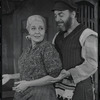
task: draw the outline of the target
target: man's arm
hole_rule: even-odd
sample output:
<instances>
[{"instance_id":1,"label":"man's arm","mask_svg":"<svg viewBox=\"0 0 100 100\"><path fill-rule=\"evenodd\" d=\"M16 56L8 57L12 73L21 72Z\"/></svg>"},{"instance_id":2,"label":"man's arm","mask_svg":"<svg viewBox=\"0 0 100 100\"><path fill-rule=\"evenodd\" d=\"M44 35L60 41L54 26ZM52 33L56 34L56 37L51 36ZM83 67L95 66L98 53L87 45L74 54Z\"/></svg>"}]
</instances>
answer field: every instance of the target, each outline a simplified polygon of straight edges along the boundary
<instances>
[{"instance_id":1,"label":"man's arm","mask_svg":"<svg viewBox=\"0 0 100 100\"><path fill-rule=\"evenodd\" d=\"M93 35L91 35L87 37L83 45L82 50L82 57L86 60L82 63L84 64L78 65L76 67L69 70L70 73L73 78L74 82L77 83L89 77L94 74L97 70L97 61L98 63L97 54L97 43L98 45L97 40L97 36Z\"/></svg>"}]
</instances>

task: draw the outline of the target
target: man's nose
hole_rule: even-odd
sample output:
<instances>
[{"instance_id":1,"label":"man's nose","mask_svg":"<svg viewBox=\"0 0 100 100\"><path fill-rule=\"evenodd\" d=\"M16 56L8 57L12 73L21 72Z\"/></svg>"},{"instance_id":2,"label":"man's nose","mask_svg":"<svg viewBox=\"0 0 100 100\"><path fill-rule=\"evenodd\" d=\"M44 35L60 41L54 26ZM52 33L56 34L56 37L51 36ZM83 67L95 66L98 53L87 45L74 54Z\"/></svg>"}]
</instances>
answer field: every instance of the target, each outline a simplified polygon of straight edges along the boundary
<instances>
[{"instance_id":1,"label":"man's nose","mask_svg":"<svg viewBox=\"0 0 100 100\"><path fill-rule=\"evenodd\" d=\"M57 15L55 20L58 21L56 22L60 21L60 17L58 16Z\"/></svg>"}]
</instances>

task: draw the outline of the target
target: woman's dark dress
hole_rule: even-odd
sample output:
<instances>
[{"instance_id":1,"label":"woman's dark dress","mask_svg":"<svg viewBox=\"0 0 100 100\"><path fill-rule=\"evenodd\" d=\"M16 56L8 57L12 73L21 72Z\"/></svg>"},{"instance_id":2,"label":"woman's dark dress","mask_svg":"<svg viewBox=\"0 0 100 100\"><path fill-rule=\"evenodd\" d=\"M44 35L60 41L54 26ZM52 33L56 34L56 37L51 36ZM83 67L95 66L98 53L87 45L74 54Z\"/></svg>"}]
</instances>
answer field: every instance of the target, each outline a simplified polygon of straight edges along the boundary
<instances>
[{"instance_id":1,"label":"woman's dark dress","mask_svg":"<svg viewBox=\"0 0 100 100\"><path fill-rule=\"evenodd\" d=\"M53 77L57 77L59 74L62 68L61 62L59 58L59 55L53 46L49 42L45 41L42 42L36 45L36 48L35 46L33 50L31 46L29 47L24 51L19 59L18 63L21 79L21 80L25 80L28 81L38 79L43 77L47 75L49 75ZM49 85L33 87L30 87L26 89L26 90L21 93L16 92L14 98L14 100L56 100L56 95L55 90L53 84L51 84Z\"/></svg>"}]
</instances>

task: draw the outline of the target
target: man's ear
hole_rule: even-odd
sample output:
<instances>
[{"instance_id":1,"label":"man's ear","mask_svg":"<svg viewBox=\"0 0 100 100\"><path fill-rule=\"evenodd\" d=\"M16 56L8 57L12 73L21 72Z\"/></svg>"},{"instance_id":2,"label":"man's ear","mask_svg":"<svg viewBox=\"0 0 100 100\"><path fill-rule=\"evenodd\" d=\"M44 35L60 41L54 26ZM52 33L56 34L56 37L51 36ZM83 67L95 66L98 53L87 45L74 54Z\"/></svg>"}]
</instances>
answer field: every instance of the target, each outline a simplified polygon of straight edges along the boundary
<instances>
[{"instance_id":1,"label":"man's ear","mask_svg":"<svg viewBox=\"0 0 100 100\"><path fill-rule=\"evenodd\" d=\"M73 19L74 18L76 17L76 12L74 10L71 15Z\"/></svg>"}]
</instances>

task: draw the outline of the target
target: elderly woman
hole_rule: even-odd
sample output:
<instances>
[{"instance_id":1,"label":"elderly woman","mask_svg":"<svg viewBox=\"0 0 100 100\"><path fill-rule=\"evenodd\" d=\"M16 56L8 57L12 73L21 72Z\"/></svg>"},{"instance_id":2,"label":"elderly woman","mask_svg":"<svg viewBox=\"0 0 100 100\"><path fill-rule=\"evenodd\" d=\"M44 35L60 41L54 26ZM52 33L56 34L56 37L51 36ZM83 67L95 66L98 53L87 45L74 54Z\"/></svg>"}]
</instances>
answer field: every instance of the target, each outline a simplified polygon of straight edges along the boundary
<instances>
[{"instance_id":1,"label":"elderly woman","mask_svg":"<svg viewBox=\"0 0 100 100\"><path fill-rule=\"evenodd\" d=\"M30 16L27 21L27 27L26 27L29 33L30 34L26 37L29 38L31 41L31 45L28 47L26 49L22 54L18 61L19 71L21 73L15 74L7 74L3 75L3 80L4 84L10 80L11 79L15 79L20 78L21 81L17 82L15 82L16 86L12 89L16 91L14 96L14 100L56 100L56 95L55 90L53 84L53 83L58 81L61 78L59 77L58 79L56 78L59 74L62 68L61 62L59 56L59 55L55 49L52 44L44 40L44 38L46 30L46 22L44 18L42 16L38 15L32 15L34 16Z\"/></svg>"}]
</instances>

